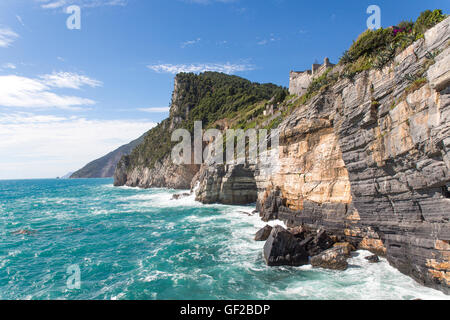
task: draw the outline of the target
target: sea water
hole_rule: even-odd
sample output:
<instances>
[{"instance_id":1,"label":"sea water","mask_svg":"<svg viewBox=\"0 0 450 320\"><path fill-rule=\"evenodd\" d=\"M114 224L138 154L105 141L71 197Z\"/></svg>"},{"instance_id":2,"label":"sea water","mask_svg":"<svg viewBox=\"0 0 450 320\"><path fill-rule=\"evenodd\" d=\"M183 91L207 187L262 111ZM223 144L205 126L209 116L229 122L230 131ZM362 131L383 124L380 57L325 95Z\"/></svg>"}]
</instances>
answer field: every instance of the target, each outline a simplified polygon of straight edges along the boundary
<instances>
[{"instance_id":1,"label":"sea water","mask_svg":"<svg viewBox=\"0 0 450 320\"><path fill-rule=\"evenodd\" d=\"M0 181L0 299L417 299L445 299L450 298L439 291L421 286L389 265L383 258L379 264L369 264L364 258L369 252L357 251L349 261L349 268L345 271L314 269L309 266L297 267L266 267L262 256L263 242L255 242L253 238L256 231L265 225L256 215L251 215L254 206L201 205L192 196L172 201L172 195L178 191L163 189L142 189L112 186L112 179L77 180L42 180ZM71 265L79 269L79 289L70 286ZM283 223L275 221L271 225Z\"/></svg>"}]
</instances>

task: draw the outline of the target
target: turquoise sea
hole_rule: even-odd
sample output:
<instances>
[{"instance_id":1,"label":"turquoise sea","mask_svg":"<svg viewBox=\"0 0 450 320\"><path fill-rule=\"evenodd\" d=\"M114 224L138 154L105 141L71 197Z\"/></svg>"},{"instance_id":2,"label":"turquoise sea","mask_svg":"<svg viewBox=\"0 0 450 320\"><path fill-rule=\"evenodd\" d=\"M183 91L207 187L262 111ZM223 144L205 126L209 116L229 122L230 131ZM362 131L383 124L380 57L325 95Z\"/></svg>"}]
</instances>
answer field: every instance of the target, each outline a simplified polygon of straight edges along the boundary
<instances>
[{"instance_id":1,"label":"turquoise sea","mask_svg":"<svg viewBox=\"0 0 450 320\"><path fill-rule=\"evenodd\" d=\"M193 197L171 200L172 195L180 191L161 189L143 190L125 187L113 188L111 179L88 180L40 180L0 181L0 299L416 299L448 299L441 292L421 286L408 277L399 273L384 260L378 264L368 264L364 258L369 252L359 251L349 260L350 268L344 272L313 269L309 266L269 268L264 264L262 256L263 243L253 241L254 232L265 225L258 217L245 214L253 212L253 207L214 205L203 205L194 201ZM69 278L68 267L76 265L80 272L80 289L66 286Z\"/></svg>"}]
</instances>

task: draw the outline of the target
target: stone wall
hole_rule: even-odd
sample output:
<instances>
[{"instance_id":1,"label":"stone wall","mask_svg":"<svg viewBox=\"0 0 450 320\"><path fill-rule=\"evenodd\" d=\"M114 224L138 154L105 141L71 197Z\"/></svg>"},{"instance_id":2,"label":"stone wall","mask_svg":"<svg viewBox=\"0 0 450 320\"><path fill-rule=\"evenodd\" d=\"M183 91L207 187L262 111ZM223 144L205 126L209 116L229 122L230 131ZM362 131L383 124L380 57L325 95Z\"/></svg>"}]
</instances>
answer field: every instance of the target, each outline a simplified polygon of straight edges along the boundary
<instances>
[{"instance_id":1,"label":"stone wall","mask_svg":"<svg viewBox=\"0 0 450 320\"><path fill-rule=\"evenodd\" d=\"M325 58L323 65L317 64L313 64L311 70L304 71L300 72L295 71L291 71L290 74L289 90L290 94L296 94L300 96L306 93L307 89L314 78L318 77L324 73L327 69L335 65L330 63L328 58Z\"/></svg>"}]
</instances>

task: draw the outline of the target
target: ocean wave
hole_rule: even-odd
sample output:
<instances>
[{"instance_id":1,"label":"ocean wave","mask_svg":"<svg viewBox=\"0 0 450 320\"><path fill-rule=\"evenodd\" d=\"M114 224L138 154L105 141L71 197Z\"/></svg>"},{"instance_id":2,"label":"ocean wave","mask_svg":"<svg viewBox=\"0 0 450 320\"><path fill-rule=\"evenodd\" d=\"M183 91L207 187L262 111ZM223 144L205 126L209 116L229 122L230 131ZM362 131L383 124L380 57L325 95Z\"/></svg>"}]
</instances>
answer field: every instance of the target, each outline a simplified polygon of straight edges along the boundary
<instances>
[{"instance_id":1,"label":"ocean wave","mask_svg":"<svg viewBox=\"0 0 450 320\"><path fill-rule=\"evenodd\" d=\"M125 187L114 187L110 184L87 180L68 182L67 188L40 193L30 192L29 197L21 195L31 189L24 183L22 194L0 205L0 213L5 212L0 221L8 232L25 228L37 230L36 236L5 236L0 245L0 279L0 298L61 299L319 299L447 299L443 293L420 285L390 266L384 258L379 264L370 264L364 258L369 252L359 250L349 261L350 267L345 271L333 271L313 268L309 265L300 267L267 267L262 256L264 242L257 242L253 239L256 232L267 224L286 226L282 221L263 222L252 206L233 206L217 204L203 205L195 200L195 194L172 200L173 195L185 192L167 189L141 189ZM82 291L65 290L65 267L77 263L81 269ZM40 190L38 180L34 190Z\"/></svg>"}]
</instances>

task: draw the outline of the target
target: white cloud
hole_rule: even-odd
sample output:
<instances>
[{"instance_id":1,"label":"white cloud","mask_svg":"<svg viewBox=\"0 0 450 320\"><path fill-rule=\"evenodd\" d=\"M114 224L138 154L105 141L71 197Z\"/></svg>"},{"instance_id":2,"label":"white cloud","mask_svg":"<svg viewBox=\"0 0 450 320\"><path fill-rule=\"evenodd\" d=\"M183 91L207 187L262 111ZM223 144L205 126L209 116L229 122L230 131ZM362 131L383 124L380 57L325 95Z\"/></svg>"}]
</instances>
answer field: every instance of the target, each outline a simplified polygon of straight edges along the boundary
<instances>
[{"instance_id":1,"label":"white cloud","mask_svg":"<svg viewBox=\"0 0 450 320\"><path fill-rule=\"evenodd\" d=\"M4 47L5 48L10 46L10 45L20 36L9 28L1 27L0 28L0 47Z\"/></svg>"},{"instance_id":2,"label":"white cloud","mask_svg":"<svg viewBox=\"0 0 450 320\"><path fill-rule=\"evenodd\" d=\"M181 48L185 48L189 46L192 46L200 42L201 40L201 38L196 38L198 39L186 41L181 44Z\"/></svg>"},{"instance_id":3,"label":"white cloud","mask_svg":"<svg viewBox=\"0 0 450 320\"><path fill-rule=\"evenodd\" d=\"M254 70L254 66L247 64L241 64L219 63L201 63L197 64L164 64L152 65L146 66L150 69L156 72L161 73L167 73L176 74L182 72L191 73L199 73L207 71L213 71L220 72L228 74L233 74L237 72L249 71Z\"/></svg>"},{"instance_id":4,"label":"white cloud","mask_svg":"<svg viewBox=\"0 0 450 320\"><path fill-rule=\"evenodd\" d=\"M49 86L60 88L64 88L79 89L85 85L92 87L98 87L103 85L102 82L85 76L67 72L61 72L55 73L54 73L41 76L40 77L43 81L43 82Z\"/></svg>"},{"instance_id":5,"label":"white cloud","mask_svg":"<svg viewBox=\"0 0 450 320\"><path fill-rule=\"evenodd\" d=\"M68 117L52 115L39 115L31 113L18 112L18 113L0 113L0 172L0 179L31 178L56 177L81 168L87 163L104 155L120 146L137 138L156 124L151 121L143 120L89 120L79 117Z\"/></svg>"},{"instance_id":6,"label":"white cloud","mask_svg":"<svg viewBox=\"0 0 450 320\"><path fill-rule=\"evenodd\" d=\"M170 107L152 107L150 108L139 108L138 110L143 112L152 113L161 113L168 112L170 111Z\"/></svg>"},{"instance_id":7,"label":"white cloud","mask_svg":"<svg viewBox=\"0 0 450 320\"><path fill-rule=\"evenodd\" d=\"M95 101L89 99L73 96L62 95L52 92L52 88L63 88L78 89L85 85L93 87L100 86L102 82L72 73L52 73L54 74L41 76L40 79L36 79L13 75L0 76L0 106L11 107L38 108L56 108L72 110L80 109L80 106L94 105Z\"/></svg>"},{"instance_id":8,"label":"white cloud","mask_svg":"<svg viewBox=\"0 0 450 320\"><path fill-rule=\"evenodd\" d=\"M127 6L127 0L35 0L41 3L41 8L46 9L56 9L67 6L72 5L78 5L85 8L91 8L103 6Z\"/></svg>"}]
</instances>

